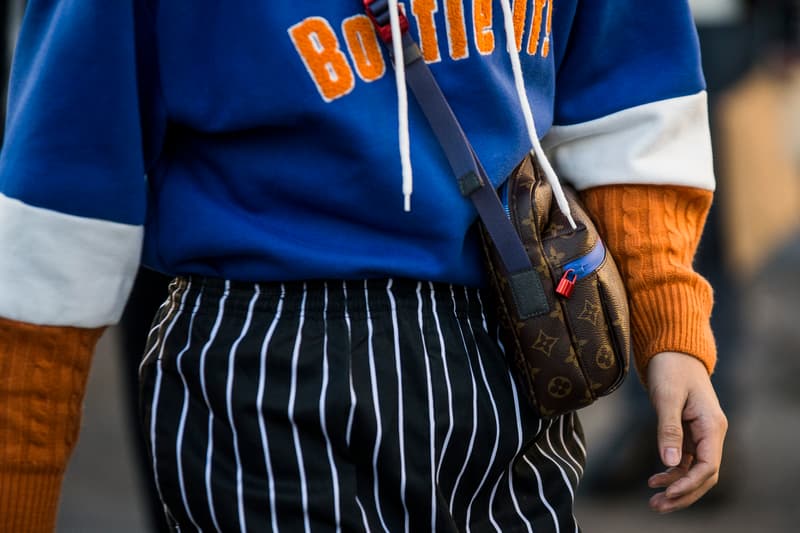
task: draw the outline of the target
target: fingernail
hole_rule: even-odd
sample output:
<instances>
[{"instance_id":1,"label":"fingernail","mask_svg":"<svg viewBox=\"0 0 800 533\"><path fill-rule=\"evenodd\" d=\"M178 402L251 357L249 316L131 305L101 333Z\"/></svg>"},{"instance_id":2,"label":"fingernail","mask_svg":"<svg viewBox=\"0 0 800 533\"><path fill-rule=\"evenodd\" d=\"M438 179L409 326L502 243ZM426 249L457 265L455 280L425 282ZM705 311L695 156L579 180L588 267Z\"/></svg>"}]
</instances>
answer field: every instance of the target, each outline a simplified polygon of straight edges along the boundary
<instances>
[{"instance_id":1,"label":"fingernail","mask_svg":"<svg viewBox=\"0 0 800 533\"><path fill-rule=\"evenodd\" d=\"M665 453L665 461L667 466L676 466L679 464L680 460L678 449L673 447L669 447L671 448L666 448Z\"/></svg>"}]
</instances>

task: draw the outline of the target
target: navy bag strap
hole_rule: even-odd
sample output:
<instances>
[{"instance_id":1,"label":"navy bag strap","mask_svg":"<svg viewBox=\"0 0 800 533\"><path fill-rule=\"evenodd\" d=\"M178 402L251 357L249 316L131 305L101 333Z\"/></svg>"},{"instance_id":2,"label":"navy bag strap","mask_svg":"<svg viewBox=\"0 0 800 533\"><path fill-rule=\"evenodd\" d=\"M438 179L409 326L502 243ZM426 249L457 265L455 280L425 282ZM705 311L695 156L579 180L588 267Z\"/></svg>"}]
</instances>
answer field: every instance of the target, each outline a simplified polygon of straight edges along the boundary
<instances>
[{"instance_id":1,"label":"navy bag strap","mask_svg":"<svg viewBox=\"0 0 800 533\"><path fill-rule=\"evenodd\" d=\"M532 267L530 259L493 186L463 130L428 66L423 59L420 48L407 31L407 20L401 23L403 52L407 84L423 112L444 152L458 183L461 194L472 201L495 247L509 277L509 281L520 318L525 319L544 314L550 311L539 275ZM389 22L388 0L363 0L366 11L385 43L391 43L391 33ZM401 11L401 19L405 18Z\"/></svg>"}]
</instances>

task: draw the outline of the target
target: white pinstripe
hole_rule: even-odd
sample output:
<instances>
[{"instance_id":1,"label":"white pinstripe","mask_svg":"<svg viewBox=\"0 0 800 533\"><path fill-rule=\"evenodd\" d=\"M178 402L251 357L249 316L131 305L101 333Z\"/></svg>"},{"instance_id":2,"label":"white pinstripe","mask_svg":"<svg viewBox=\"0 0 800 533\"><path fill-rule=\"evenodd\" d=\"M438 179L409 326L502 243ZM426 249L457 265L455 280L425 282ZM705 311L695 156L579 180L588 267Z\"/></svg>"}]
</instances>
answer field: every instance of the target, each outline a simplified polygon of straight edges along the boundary
<instances>
[{"instance_id":1,"label":"white pinstripe","mask_svg":"<svg viewBox=\"0 0 800 533\"><path fill-rule=\"evenodd\" d=\"M431 531L435 531L436 527L436 518L437 510L435 485L436 487L435 450L435 433L433 388L430 361L427 345L427 340L424 333L423 316L422 312L423 304L421 293L421 281L417 285L416 292L418 303L418 321L422 342L424 360L426 371L426 386L428 409L429 430L430 440L429 444L430 448L430 462L431 502Z\"/></svg>"},{"instance_id":2,"label":"white pinstripe","mask_svg":"<svg viewBox=\"0 0 800 533\"><path fill-rule=\"evenodd\" d=\"M216 516L213 501L211 482L211 477L213 450L213 430L214 416L213 409L209 400L206 386L205 371L205 363L208 352L219 330L224 314L224 304L228 296L230 288L230 282L226 279L224 292L218 304L218 309L217 316L208 340L205 344L201 352L200 363L200 378L202 393L207 408L209 413L208 424L208 438L205 469L205 484L207 500L212 521L217 531L220 532L220 528Z\"/></svg>"},{"instance_id":3,"label":"white pinstripe","mask_svg":"<svg viewBox=\"0 0 800 533\"><path fill-rule=\"evenodd\" d=\"M576 443L582 451L584 458L585 462L588 458L587 451L583 444L582 440L575 430L573 429L572 435ZM575 422L573 419L572 423L572 427L575 428ZM574 417L577 415L573 414L571 415Z\"/></svg>"},{"instance_id":4,"label":"white pinstripe","mask_svg":"<svg viewBox=\"0 0 800 533\"><path fill-rule=\"evenodd\" d=\"M146 345L149 345L153 333L158 330L163 322L162 322L150 328L148 332L146 341ZM171 303L171 298L167 298L159 307L154 315L157 316L161 312L163 308ZM140 363L140 370L141 368L141 361Z\"/></svg>"},{"instance_id":5,"label":"white pinstripe","mask_svg":"<svg viewBox=\"0 0 800 533\"><path fill-rule=\"evenodd\" d=\"M554 456L562 460L572 472L574 475L576 480L575 483L575 488L580 481L580 477L576 469L571 461L559 454L555 447L553 445L550 436L549 430L546 434L546 440ZM563 428L563 415L559 419L559 433L561 432L561 428ZM567 455L572 459L567 450ZM566 447L562 448L566 451ZM571 485L571 479L570 482Z\"/></svg>"},{"instance_id":6,"label":"white pinstripe","mask_svg":"<svg viewBox=\"0 0 800 533\"><path fill-rule=\"evenodd\" d=\"M532 470L537 480L538 491L542 502L549 511L554 520L555 530L556 533L560 533L560 526L557 515L552 507L547 500L544 494L542 480L537 468L530 461L527 456L523 455L523 459L529 466Z\"/></svg>"},{"instance_id":7,"label":"white pinstripe","mask_svg":"<svg viewBox=\"0 0 800 533\"><path fill-rule=\"evenodd\" d=\"M469 351L478 346L480 327L487 333L488 328L481 301L481 320L469 314L465 326L462 319L451 325L459 328L464 352L468 357L467 362L471 380L473 399L472 433L466 451L466 459L463 460L450 495L450 513L453 513L456 501L463 501L468 494L459 494L458 490L471 492L466 509L467 530L470 529L471 513L480 493L484 493L493 484L489 498L489 520L495 530L504 531L493 513L496 496L509 494L517 513L529 532L533 532L533 527L520 506L518 496L514 489L514 479L513 463L508 465L507 472L504 465L496 465L501 443L501 424L500 409L496 395L499 390L505 391L507 384L496 384L490 379L492 366L489 358L484 360L479 349L477 354ZM374 310L370 309L370 294L369 287L365 282L364 291L366 302L366 321L368 337L368 359L370 375L370 391L373 401L376 428L375 441L372 455L374 480L373 493L379 524L370 524L362 501L369 503L369 497L360 501L357 494L354 500L359 510L364 529L368 531L371 525L389 532L388 526L383 515L380 488L383 483L378 483L378 461L381 450L385 450L387 445L395 445L388 440L384 441L384 422L380 416L380 401L387 401L386 397L379 394L383 388L378 385L393 385L392 379L388 374L384 377L378 376L378 360L377 345L384 346L381 341L387 341L388 337L380 339L376 338L376 321L382 320L383 326L387 325L388 316L381 319L373 315ZM398 389L397 393L399 426L399 449L400 459L398 467L400 493L405 511L404 529L407 533L410 529L411 513L407 501L409 488L406 470L409 450L403 434L409 429L405 426L411 419L404 419L404 399L409 392L403 387L409 376L404 376L400 348L399 316L397 287L399 283L390 281L387 286L379 288L378 292L386 291L391 310L395 356L395 369ZM330 299L329 284L324 284L324 290L322 360L321 369L322 381L317 409L323 435L326 440L326 451L332 476L333 496L332 503L335 511L336 529L341 532L342 506L342 497L339 485L339 475L329 430L327 418L327 400L331 391L331 367L330 352L332 348L330 335L332 331L328 324ZM444 425L442 420L437 421L435 407L440 404L434 401L434 387L429 350L434 348L430 341L436 342L432 337L424 335L425 327L424 306L421 283L416 283L417 313L419 329L422 334L422 346L426 376L426 392L419 392L428 396L428 425L430 432L429 452L418 450L426 455L430 454L430 473L425 465L418 473L424 476L430 474L432 491L430 495L431 507L430 525L432 530L436 528L437 508L436 488L441 465L435 462L437 437L436 428ZM288 417L292 427L295 455L298 462L300 483L302 487L305 530L310 531L309 497L311 488L305 468L303 450L306 446L300 440L301 431L295 420L295 411L300 392L299 379L301 349L305 350L310 341L303 337L305 310L309 295L308 288L304 286L296 337L293 343L291 381L288 405ZM251 295L246 318L238 336L231 346L228 354L226 384L226 413L232 428L234 451L236 456L238 520L239 529L246 532L247 526L245 512L243 489L244 474L239 451L239 432L235 426L233 416L234 412L233 397L234 385L232 376L236 360L240 358L239 349L246 335L253 328L255 307L261 293L260 288L256 286L255 293ZM276 505L276 487L270 459L269 444L266 431L265 412L263 406L267 376L266 360L268 349L283 315L284 291L282 286L282 293L277 309L261 346L261 363L258 395L259 427L269 483L270 513L273 531L278 531L278 511ZM205 378L211 376L211 370L206 368L206 360L211 346L221 338L222 326L218 326L230 313L230 306L225 303L230 298L230 286L226 283L224 292L218 303L217 316L210 335L202 348L200 360L200 381L203 388L203 396L209 409L209 440L206 455L205 475L208 504L215 527L220 531L216 517L209 478L212 466L214 414L208 404L210 391L206 389ZM189 330L186 344L176 357L178 370L184 387L184 403L181 414L176 445L176 454L178 462L178 473L183 501L190 519L194 523L188 504L182 471L181 450L183 446L183 432L186 422L188 407L188 387L183 371L184 354L190 350L195 315L203 299L207 297L207 293L201 291L197 296L188 326ZM541 442L537 443L535 448L541 457L554 463L559 470L563 479L567 483L570 494L574 496L573 486L570 482L571 476L580 479L577 468L581 468L579 462L574 458L581 453L572 453L564 446L565 454L554 447L554 443L564 444L566 438L563 434L565 422L563 418L559 422L561 429L560 439L546 435L547 443ZM487 433L488 425L484 428L484 420L478 416L478 388L483 399L485 390L486 398L490 403L495 422L495 439L490 457L483 456L473 459L474 451L478 441L477 436ZM442 463L447 456L450 462L454 458L446 455L446 446L454 431L452 414L454 399L447 362L442 329L447 322L436 315L437 299L431 283L431 301L433 306L436 328L439 338L447 390L447 401L450 412L449 429L441 453ZM546 500L544 492L543 472L538 468L543 464L534 456L524 458L536 477L540 500L557 521L558 517L552 505ZM162 328L166 326L163 344L173 331L188 302L188 287L180 300L174 299L172 313L178 308L177 315L170 324L169 312L161 322ZM514 403L513 409L516 416L517 434L517 451L522 445L524 433L516 384L512 378L510 382ZM355 416L354 375L351 370L350 375L351 411L348 422L348 432L352 429L353 420ZM466 485L468 470L475 473L478 464L485 469L482 477L476 486ZM159 388L163 388L162 393L166 394L166 379L162 386L160 377L156 377L156 392L153 399L152 411L155 418L158 407ZM449 287L454 314L459 311L458 307L463 300L457 300L453 287ZM495 466L502 470L502 475L498 475L496 482L490 475ZM348 336L352 336L350 320L345 307L345 319L347 324ZM505 490L499 491L504 482L503 477L508 477L508 494ZM468 306L472 297L466 290L464 297ZM417 427L424 432L426 422L418 418L422 424ZM541 435L542 425L540 420L536 435ZM426 499L430 496L427 491L418 495ZM152 348L146 357L154 361ZM463 438L458 447L460 452L464 451ZM583 449L575 431L572 435ZM508 435L509 445L513 446L513 437ZM464 457L452 450L451 456ZM230 529L237 530L231 525L225 525L226 531ZM449 318L450 314L446 309L442 315ZM552 424L548 431L556 429L558 425ZM211 302L203 307L210 308L215 304ZM472 359L476 354L478 358L477 363ZM511 419L509 415L507 425L511 425ZM509 526L502 519L504 527ZM560 526L556 521L557 532ZM456 331L451 326L452 334ZM161 351L166 350L162 344ZM567 473L570 469L574 475ZM160 361L158 371L161 372ZM474 469L469 469L470 463ZM382 382L381 378L389 381ZM165 404L164 398L160 403ZM393 527L400 525L396 522ZM475 465L469 461L476 461ZM330 516L331 521L335 518Z\"/></svg>"},{"instance_id":8,"label":"white pinstripe","mask_svg":"<svg viewBox=\"0 0 800 533\"><path fill-rule=\"evenodd\" d=\"M380 404L378 394L377 381L374 358L373 333L373 329L369 303L369 293L367 281L365 280L364 285L364 289L367 320L370 379L376 425L376 438L373 453L373 469L374 485L373 489L376 509L381 524L385 531L389 531L384 519L381 509L379 495L378 469L377 465L380 446L382 438L382 428L380 412Z\"/></svg>"},{"instance_id":9,"label":"white pinstripe","mask_svg":"<svg viewBox=\"0 0 800 533\"><path fill-rule=\"evenodd\" d=\"M482 379L487 391L495 420L495 440L490 459L483 476L478 485L468 505L467 510L466 526L468 532L470 529L470 522L472 506L478 494L482 488L493 468L500 440L500 427L499 414L494 396L489 384L481 356L478 352L478 363ZM475 346L478 345L470 317L467 322ZM465 299L469 304L469 297L468 292L465 287ZM486 323L482 316L482 322L484 330L486 330Z\"/></svg>"},{"instance_id":10,"label":"white pinstripe","mask_svg":"<svg viewBox=\"0 0 800 533\"><path fill-rule=\"evenodd\" d=\"M494 516L493 509L493 503L495 499L497 490L499 487L500 482L504 476L499 476L494 485L493 486L490 496L489 505L489 518L490 522L494 527L496 531L500 532L502 531Z\"/></svg>"},{"instance_id":11,"label":"white pinstripe","mask_svg":"<svg viewBox=\"0 0 800 533\"><path fill-rule=\"evenodd\" d=\"M321 427L325 440L328 459L331 468L332 480L332 486L334 498L334 511L335 515L336 531L341 531L341 515L338 471L333 457L332 446L327 427L326 412L325 408L327 397L329 378L328 337L328 287L326 282L324 285L324 298L323 321L324 326L323 345L323 379L319 405L320 421Z\"/></svg>"},{"instance_id":12,"label":"white pinstripe","mask_svg":"<svg viewBox=\"0 0 800 533\"><path fill-rule=\"evenodd\" d=\"M364 530L365 532L369 532L370 530L368 522L365 511L362 504L357 496L356 496L355 500L358 507L359 508L362 520L362 525L364 526Z\"/></svg>"},{"instance_id":13,"label":"white pinstripe","mask_svg":"<svg viewBox=\"0 0 800 533\"><path fill-rule=\"evenodd\" d=\"M292 358L292 369L289 399L288 417L291 425L296 457L299 469L301 489L301 498L303 513L304 530L309 533L310 529L308 507L308 491L307 482L299 434L296 422L294 417L294 413L297 390L297 376L300 348L302 340L302 331L304 323L305 313L305 305L307 297L306 286L304 283L298 327Z\"/></svg>"},{"instance_id":14,"label":"white pinstripe","mask_svg":"<svg viewBox=\"0 0 800 533\"><path fill-rule=\"evenodd\" d=\"M580 460L573 456L566 445L564 438L564 427L566 416L562 416L560 421L560 425L559 436L561 442L562 448L567 454L574 465L577 469L576 474L578 475L577 482L578 484L580 481L580 476L583 474L584 470ZM574 413L570 413L569 417L574 418L575 414ZM570 421L574 423L574 419Z\"/></svg>"},{"instance_id":15,"label":"white pinstripe","mask_svg":"<svg viewBox=\"0 0 800 533\"><path fill-rule=\"evenodd\" d=\"M352 354L352 332L351 321L348 310L348 296L346 283L342 284L344 300L344 317L347 328L350 351L349 365L348 370L348 376L350 399L350 408L347 421L345 439L349 449L351 442L352 430L357 404L357 399L353 382L353 378L352 369L353 365ZM367 519L361 501L356 493L355 500L361 512L365 531L369 531Z\"/></svg>"},{"instance_id":16,"label":"white pinstripe","mask_svg":"<svg viewBox=\"0 0 800 533\"><path fill-rule=\"evenodd\" d=\"M482 327L484 331L488 334L488 326L486 320L486 314L480 293L478 290L477 294L477 298L480 309L480 312L482 320Z\"/></svg>"},{"instance_id":17,"label":"white pinstripe","mask_svg":"<svg viewBox=\"0 0 800 533\"><path fill-rule=\"evenodd\" d=\"M181 379L184 390L184 395L176 441L176 462L179 485L181 496L187 515L195 528L199 530L199 527L194 518L189 506L187 493L183 476L183 471L182 450L186 419L188 413L189 401L189 391L187 381L182 366L184 354L190 349L191 343L194 320L199 309L202 299L203 291L199 291L196 299L194 305L190 319L186 344L177 355L176 360L177 371Z\"/></svg>"},{"instance_id":18,"label":"white pinstripe","mask_svg":"<svg viewBox=\"0 0 800 533\"><path fill-rule=\"evenodd\" d=\"M259 382L257 396L257 405L259 428L268 480L269 508L272 531L278 533L276 501L275 481L272 468L269 451L269 447L263 411L263 403L265 390L266 376L266 365L267 351L269 347L279 320L282 315L285 293L285 286L281 284L281 292L277 307L275 314L262 343L260 357Z\"/></svg>"},{"instance_id":19,"label":"white pinstripe","mask_svg":"<svg viewBox=\"0 0 800 533\"><path fill-rule=\"evenodd\" d=\"M409 533L409 513L406 498L407 498L406 491L407 481L405 449L405 422L404 418L402 369L401 364L399 340L399 329L397 316L396 301L391 290L393 282L393 280L389 279L386 290L390 302L392 319L395 365L398 388L398 429L399 436L401 500L404 510L404 532Z\"/></svg>"},{"instance_id":20,"label":"white pinstripe","mask_svg":"<svg viewBox=\"0 0 800 533\"><path fill-rule=\"evenodd\" d=\"M500 526L495 519L493 511L493 504L498 489L503 476L498 476L498 477L493 486L490 496L488 509L489 513L489 519L496 531L501 532ZM488 335L488 326L485 319L485 312L482 300L478 291L477 296L481 311L483 331ZM521 446L522 437L521 432L521 426L518 419L518 433L516 451L518 452ZM507 475L511 476L511 467L513 467L513 459ZM528 525L528 529L530 530L530 525Z\"/></svg>"},{"instance_id":21,"label":"white pinstripe","mask_svg":"<svg viewBox=\"0 0 800 533\"><path fill-rule=\"evenodd\" d=\"M517 458L515 457L509 464L507 476L510 496L515 509L518 515L525 524L528 533L533 533L532 525L525 514L522 512L513 484L513 468ZM519 402L519 397L515 380L509 370L508 376L512 392L518 438L517 453L521 450L523 434L522 427L522 420ZM505 358L505 348L500 339L499 332L495 336L501 352ZM542 423L540 419L538 422L537 434L540 431ZM491 512L493 496L490 500L490 512Z\"/></svg>"},{"instance_id":22,"label":"white pinstripe","mask_svg":"<svg viewBox=\"0 0 800 533\"><path fill-rule=\"evenodd\" d=\"M455 498L460 482L465 472L473 451L478 428L477 411L477 385L474 372L471 361L468 355L469 351L463 329L459 321L455 321L458 325L464 348L464 352L467 356L467 361L470 371L470 375L472 390L472 420L473 426L465 460L454 484L451 494L449 508L452 516L453 510ZM450 292L453 305L454 316L457 315L455 296L452 286L450 286Z\"/></svg>"},{"instance_id":23,"label":"white pinstripe","mask_svg":"<svg viewBox=\"0 0 800 533\"><path fill-rule=\"evenodd\" d=\"M351 357L349 361L349 367L348 371L349 385L350 401L351 403L347 422L345 439L348 447L349 447L351 442L352 428L357 404L357 400L353 383L352 374L352 370L353 362ZM350 316L349 315L347 305L348 297L346 284L343 282L343 293L345 305L344 312L344 317L347 328L348 336L348 341L352 349L352 336Z\"/></svg>"},{"instance_id":24,"label":"white pinstripe","mask_svg":"<svg viewBox=\"0 0 800 533\"><path fill-rule=\"evenodd\" d=\"M239 345L249 330L253 315L253 310L256 302L260 294L260 287L256 284L253 296L249 302L246 320L239 335L232 345L228 357L228 373L226 385L226 399L228 419L233 435L233 441L236 466L237 508L239 516L240 532L247 532L244 508L243 483L243 474L240 456L238 435L233 416L233 386L236 354Z\"/></svg>"},{"instance_id":25,"label":"white pinstripe","mask_svg":"<svg viewBox=\"0 0 800 533\"><path fill-rule=\"evenodd\" d=\"M445 436L439 458L439 462L436 471L436 480L438 485L440 477L440 471L443 464L445 455L447 451L451 437L454 425L453 400L452 387L450 379L445 346L437 309L434 285L429 282L430 293L430 297L432 305L432 312L434 319L438 337L443 368L447 390L448 406L448 429Z\"/></svg>"},{"instance_id":26,"label":"white pinstripe","mask_svg":"<svg viewBox=\"0 0 800 533\"><path fill-rule=\"evenodd\" d=\"M541 455L554 464L555 464L559 471L573 502L575 498L573 489L570 481L565 471L557 460L549 455L540 447L539 442L534 445ZM573 512L572 517L576 533L578 532L577 522ZM548 427L545 431L546 437L549 438L549 432L552 427L552 420Z\"/></svg>"},{"instance_id":27,"label":"white pinstripe","mask_svg":"<svg viewBox=\"0 0 800 533\"><path fill-rule=\"evenodd\" d=\"M150 438L153 475L158 494L162 502L164 501L160 485L157 466L156 439L157 413L160 396L160 391L163 371L161 363L165 347L166 342L183 309L188 292L188 286L181 299L179 306L165 332L163 340L152 347L148 355L156 352L155 348L160 345L156 362L156 377L152 402L151 406L150 427ZM164 324L170 316L169 312L160 323L160 326ZM143 366L140 366L140 374Z\"/></svg>"},{"instance_id":28,"label":"white pinstripe","mask_svg":"<svg viewBox=\"0 0 800 533\"><path fill-rule=\"evenodd\" d=\"M138 374L141 379L143 368L149 361L151 355L155 353L158 343L154 343L148 352L143 356L138 368ZM151 335L162 327L170 317L171 312L167 312L160 322L149 331L148 338L148 342ZM165 305L169 304L173 307L175 304L170 296L160 307L159 310Z\"/></svg>"}]
</instances>

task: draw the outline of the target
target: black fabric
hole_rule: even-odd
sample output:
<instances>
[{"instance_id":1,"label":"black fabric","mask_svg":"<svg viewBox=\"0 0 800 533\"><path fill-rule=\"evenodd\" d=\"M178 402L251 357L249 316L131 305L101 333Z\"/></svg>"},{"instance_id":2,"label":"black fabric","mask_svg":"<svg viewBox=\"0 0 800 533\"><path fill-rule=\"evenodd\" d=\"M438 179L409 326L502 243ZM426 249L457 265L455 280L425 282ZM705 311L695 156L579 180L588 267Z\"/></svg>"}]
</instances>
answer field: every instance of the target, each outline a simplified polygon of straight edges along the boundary
<instances>
[{"instance_id":1,"label":"black fabric","mask_svg":"<svg viewBox=\"0 0 800 533\"><path fill-rule=\"evenodd\" d=\"M547 422L520 416L517 390L509 374L492 319L485 316L478 290L405 280L347 281L280 284L244 284L194 279L173 282L170 301L158 314L141 369L144 432L149 436L160 494L180 530L261 531L465 531L576 531L571 503L585 460L582 431L574 414Z\"/></svg>"},{"instance_id":2,"label":"black fabric","mask_svg":"<svg viewBox=\"0 0 800 533\"><path fill-rule=\"evenodd\" d=\"M122 374L123 392L126 401L127 421L134 435L134 460L144 479L143 496L152 532L163 533L169 531L163 515L163 507L156 492L154 479L149 464L149 460L145 437L138 422L138 387L137 370L144 352L146 339L152 318L167 297L167 288L170 278L146 268L140 268L119 325L121 358L120 370Z\"/></svg>"},{"instance_id":3,"label":"black fabric","mask_svg":"<svg viewBox=\"0 0 800 533\"><path fill-rule=\"evenodd\" d=\"M542 283L537 271L531 269L525 271L519 272L509 275L508 279L519 317L524 320L538 316L549 312L550 308L543 288Z\"/></svg>"}]
</instances>

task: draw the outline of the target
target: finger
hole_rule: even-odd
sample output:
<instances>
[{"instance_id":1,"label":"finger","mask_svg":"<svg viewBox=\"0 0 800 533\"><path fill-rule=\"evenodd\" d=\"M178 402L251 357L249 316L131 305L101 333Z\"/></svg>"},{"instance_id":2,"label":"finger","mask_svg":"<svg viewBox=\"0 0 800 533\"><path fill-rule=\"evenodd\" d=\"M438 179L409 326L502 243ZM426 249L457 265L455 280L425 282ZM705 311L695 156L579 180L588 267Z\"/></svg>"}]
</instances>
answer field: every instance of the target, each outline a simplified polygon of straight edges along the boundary
<instances>
[{"instance_id":1,"label":"finger","mask_svg":"<svg viewBox=\"0 0 800 533\"><path fill-rule=\"evenodd\" d=\"M686 473L676 469L670 469L665 472L659 473L652 476L648 479L648 486L655 489L660 488L665 488L674 483L686 474Z\"/></svg>"},{"instance_id":2,"label":"finger","mask_svg":"<svg viewBox=\"0 0 800 533\"><path fill-rule=\"evenodd\" d=\"M707 482L688 494L675 498L668 497L665 492L661 492L652 496L649 503L651 508L655 511L663 514L683 509L693 504L698 500L716 484L716 479L709 479Z\"/></svg>"},{"instance_id":3,"label":"finger","mask_svg":"<svg viewBox=\"0 0 800 533\"><path fill-rule=\"evenodd\" d=\"M657 413L658 421L657 437L660 457L664 465L670 467L678 466L681 462L684 436L682 422L682 413L685 402L685 397L665 387L661 387L652 391L653 403Z\"/></svg>"},{"instance_id":4,"label":"finger","mask_svg":"<svg viewBox=\"0 0 800 533\"><path fill-rule=\"evenodd\" d=\"M667 487L666 492L667 497L672 498L677 498L690 493L707 484L709 480L715 479L718 474L718 466L707 463L696 463L685 475L676 480Z\"/></svg>"},{"instance_id":5,"label":"finger","mask_svg":"<svg viewBox=\"0 0 800 533\"><path fill-rule=\"evenodd\" d=\"M723 454L724 440L727 428L727 421L720 410L717 416L708 416L692 422L688 425L688 434L692 436L694 440L694 454L696 459L696 463L707 463L717 469L721 463Z\"/></svg>"},{"instance_id":6,"label":"finger","mask_svg":"<svg viewBox=\"0 0 800 533\"><path fill-rule=\"evenodd\" d=\"M724 429L713 427L700 436L695 448L695 462L682 477L673 481L667 489L667 497L676 498L691 493L711 479L718 475L722 456ZM689 432L702 432L692 425ZM684 452L684 460L688 454Z\"/></svg>"}]
</instances>

